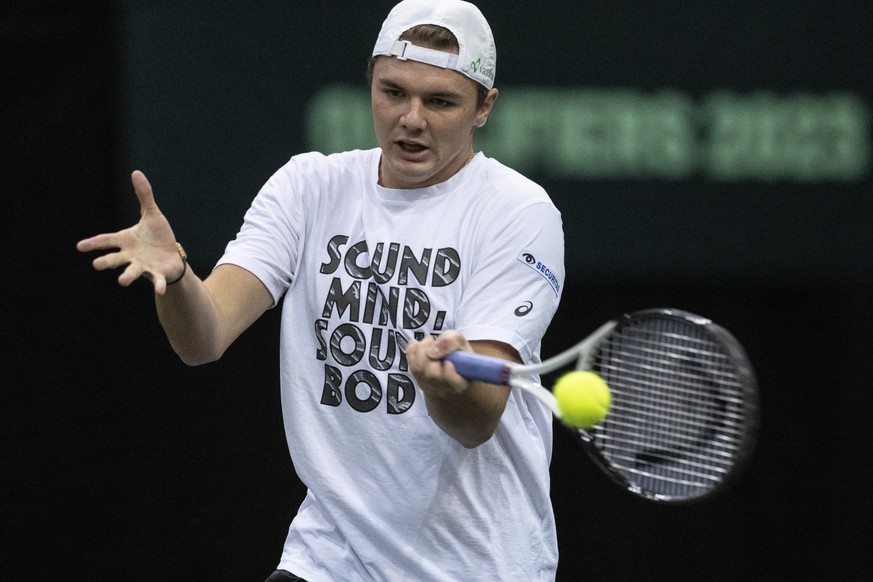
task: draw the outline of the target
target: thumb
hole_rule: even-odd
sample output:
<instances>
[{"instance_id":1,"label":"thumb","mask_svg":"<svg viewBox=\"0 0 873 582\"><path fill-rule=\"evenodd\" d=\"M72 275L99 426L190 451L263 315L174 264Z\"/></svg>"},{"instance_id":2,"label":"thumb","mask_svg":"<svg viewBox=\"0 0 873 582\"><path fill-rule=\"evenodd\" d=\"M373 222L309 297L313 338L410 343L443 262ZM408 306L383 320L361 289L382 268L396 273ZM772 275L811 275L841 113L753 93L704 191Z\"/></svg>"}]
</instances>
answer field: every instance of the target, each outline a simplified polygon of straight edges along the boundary
<instances>
[{"instance_id":1,"label":"thumb","mask_svg":"<svg viewBox=\"0 0 873 582\"><path fill-rule=\"evenodd\" d=\"M145 175L141 171L137 170L131 174L131 179L135 192L140 204L140 214L144 215L149 212L159 210L155 202L151 185Z\"/></svg>"},{"instance_id":2,"label":"thumb","mask_svg":"<svg viewBox=\"0 0 873 582\"><path fill-rule=\"evenodd\" d=\"M458 332L453 330L442 332L428 347L428 356L434 359L441 359L450 353L457 350L469 350L471 349L464 336Z\"/></svg>"}]
</instances>

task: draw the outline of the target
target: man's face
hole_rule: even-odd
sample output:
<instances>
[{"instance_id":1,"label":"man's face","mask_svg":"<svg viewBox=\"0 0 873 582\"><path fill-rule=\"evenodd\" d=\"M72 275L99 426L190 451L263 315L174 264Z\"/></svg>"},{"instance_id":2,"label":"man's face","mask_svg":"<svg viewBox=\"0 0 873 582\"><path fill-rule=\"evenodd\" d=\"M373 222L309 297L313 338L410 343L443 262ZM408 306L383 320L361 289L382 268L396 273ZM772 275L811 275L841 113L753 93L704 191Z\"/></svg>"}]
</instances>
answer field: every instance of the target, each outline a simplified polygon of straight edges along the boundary
<instances>
[{"instance_id":1,"label":"man's face","mask_svg":"<svg viewBox=\"0 0 873 582\"><path fill-rule=\"evenodd\" d=\"M459 171L473 155L472 145L474 128L484 123L497 95L497 90L491 90L482 107L477 109L477 86L475 82L455 71L409 60L403 61L389 57L378 57L374 65L371 92L375 130L378 142L382 149L380 168L380 185L389 188L420 188L443 182Z\"/></svg>"}]
</instances>

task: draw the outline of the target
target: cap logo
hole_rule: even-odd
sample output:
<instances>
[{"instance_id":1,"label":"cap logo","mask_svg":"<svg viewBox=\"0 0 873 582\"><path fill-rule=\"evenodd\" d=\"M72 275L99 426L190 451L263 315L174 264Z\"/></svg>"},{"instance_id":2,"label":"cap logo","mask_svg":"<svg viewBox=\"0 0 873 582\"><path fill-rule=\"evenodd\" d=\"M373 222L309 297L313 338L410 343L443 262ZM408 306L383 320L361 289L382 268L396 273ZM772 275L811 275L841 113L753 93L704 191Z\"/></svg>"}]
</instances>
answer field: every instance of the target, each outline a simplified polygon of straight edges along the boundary
<instances>
[{"instance_id":1,"label":"cap logo","mask_svg":"<svg viewBox=\"0 0 873 582\"><path fill-rule=\"evenodd\" d=\"M494 81L494 73L493 69L483 68L481 66L481 58L477 58L476 60L471 62L470 66L471 70L474 74L478 74L486 77Z\"/></svg>"}]
</instances>

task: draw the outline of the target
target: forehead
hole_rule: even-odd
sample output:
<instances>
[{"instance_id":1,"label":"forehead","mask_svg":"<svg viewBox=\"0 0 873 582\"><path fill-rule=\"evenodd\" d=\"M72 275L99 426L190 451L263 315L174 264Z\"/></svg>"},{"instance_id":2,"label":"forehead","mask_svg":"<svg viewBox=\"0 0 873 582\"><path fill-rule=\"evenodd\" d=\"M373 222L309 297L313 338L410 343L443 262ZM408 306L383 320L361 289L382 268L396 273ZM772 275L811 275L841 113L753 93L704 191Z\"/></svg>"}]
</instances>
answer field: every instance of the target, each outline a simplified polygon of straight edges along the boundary
<instances>
[{"instance_id":1,"label":"forehead","mask_svg":"<svg viewBox=\"0 0 873 582\"><path fill-rule=\"evenodd\" d=\"M373 83L392 84L411 92L434 93L443 93L450 92L475 98L477 91L476 82L456 71L410 60L401 60L393 57L381 56L376 58L373 70Z\"/></svg>"}]
</instances>

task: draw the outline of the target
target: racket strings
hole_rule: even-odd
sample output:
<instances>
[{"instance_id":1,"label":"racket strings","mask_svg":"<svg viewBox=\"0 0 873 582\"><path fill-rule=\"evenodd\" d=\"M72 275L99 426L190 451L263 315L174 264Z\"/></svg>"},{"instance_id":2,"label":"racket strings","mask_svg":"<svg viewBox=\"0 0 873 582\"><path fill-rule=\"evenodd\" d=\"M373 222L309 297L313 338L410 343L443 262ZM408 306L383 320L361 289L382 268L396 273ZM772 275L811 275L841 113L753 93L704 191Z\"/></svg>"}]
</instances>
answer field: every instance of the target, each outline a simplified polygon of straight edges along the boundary
<instances>
[{"instance_id":1,"label":"racket strings","mask_svg":"<svg viewBox=\"0 0 873 582\"><path fill-rule=\"evenodd\" d=\"M638 415L633 418L634 422L622 422L620 416L628 416L619 409L614 409L609 413L620 418L610 419L610 433L602 432L600 435L604 442L612 440L618 447L623 445L635 447L639 450L643 450L656 439L661 446L673 450L680 450L684 447L692 447L697 445L702 431L709 431L711 427L700 422L670 425L659 421L654 415ZM735 439L741 436L742 432L736 429L728 428L715 437L710 444L714 453L718 454L722 450L728 455L732 454L736 448ZM642 423L648 425L644 431L638 429Z\"/></svg>"},{"instance_id":2,"label":"racket strings","mask_svg":"<svg viewBox=\"0 0 873 582\"><path fill-rule=\"evenodd\" d=\"M740 448L744 432L743 385L730 355L700 327L682 320L655 318L617 329L598 349L592 364L612 389L613 404L607 420L592 431L595 445L614 467L626 475L627 481L657 497L691 498L705 493L717 485L730 469Z\"/></svg>"},{"instance_id":3,"label":"racket strings","mask_svg":"<svg viewBox=\"0 0 873 582\"><path fill-rule=\"evenodd\" d=\"M645 336L636 338L632 345L632 350L621 351L621 346L612 346L613 350L610 354L610 359L619 362L644 355L647 357L638 363L640 370L649 373L667 373L676 381L685 378L696 380L703 374L736 385L738 384L732 361L728 355L717 351L713 351L713 347L720 347L710 341L698 341L681 343L682 339L673 335L663 337L677 343L673 345L657 341L658 338ZM681 351L676 350L676 346L681 346Z\"/></svg>"}]
</instances>

